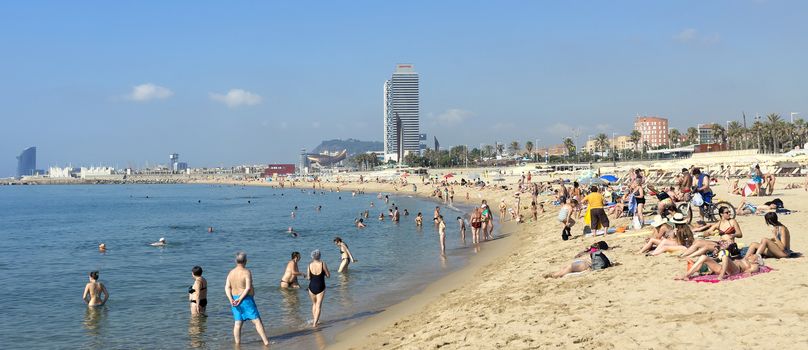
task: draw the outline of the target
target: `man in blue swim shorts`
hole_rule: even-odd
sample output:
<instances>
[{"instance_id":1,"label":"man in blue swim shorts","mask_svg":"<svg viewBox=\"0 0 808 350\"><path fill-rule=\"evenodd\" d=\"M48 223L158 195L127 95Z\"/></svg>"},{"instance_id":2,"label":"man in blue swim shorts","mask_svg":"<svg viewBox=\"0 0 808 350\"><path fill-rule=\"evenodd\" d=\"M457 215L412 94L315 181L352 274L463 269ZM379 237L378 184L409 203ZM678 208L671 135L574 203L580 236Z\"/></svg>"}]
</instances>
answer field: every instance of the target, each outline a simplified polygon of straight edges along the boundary
<instances>
[{"instance_id":1,"label":"man in blue swim shorts","mask_svg":"<svg viewBox=\"0 0 808 350\"><path fill-rule=\"evenodd\" d=\"M269 342L264 329L260 316L253 298L254 292L252 285L252 276L250 270L246 269L247 258L245 252L239 252L236 256L236 267L229 272L226 283L225 290L228 299L231 303L231 310L233 314L235 322L233 331L235 343L240 345L241 341L241 330L243 322L247 320L251 320L255 326L258 333L262 340L264 345L268 346Z\"/></svg>"}]
</instances>

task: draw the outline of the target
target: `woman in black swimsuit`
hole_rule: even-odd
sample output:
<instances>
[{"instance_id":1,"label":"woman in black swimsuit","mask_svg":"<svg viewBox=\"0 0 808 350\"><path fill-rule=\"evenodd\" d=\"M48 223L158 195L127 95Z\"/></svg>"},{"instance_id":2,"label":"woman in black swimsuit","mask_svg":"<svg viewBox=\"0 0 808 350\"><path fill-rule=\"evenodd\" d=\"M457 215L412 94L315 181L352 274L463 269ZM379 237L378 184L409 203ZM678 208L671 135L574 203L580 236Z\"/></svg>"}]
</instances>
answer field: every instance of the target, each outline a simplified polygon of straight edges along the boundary
<instances>
[{"instance_id":1,"label":"woman in black swimsuit","mask_svg":"<svg viewBox=\"0 0 808 350\"><path fill-rule=\"evenodd\" d=\"M309 265L307 271L307 278L310 280L308 288L309 295L312 301L312 314L313 318L312 323L312 327L318 327L321 309L326 287L325 282L325 278L330 276L326 263L320 260L320 250L314 250L311 254L312 261Z\"/></svg>"},{"instance_id":2,"label":"woman in black swimsuit","mask_svg":"<svg viewBox=\"0 0 808 350\"><path fill-rule=\"evenodd\" d=\"M646 202L645 197L645 191L643 187L641 178L635 181L633 191L634 198L636 202L635 216L639 219L640 225L644 225L644 218L643 216L644 206Z\"/></svg>"},{"instance_id":3,"label":"woman in black swimsuit","mask_svg":"<svg viewBox=\"0 0 808 350\"><path fill-rule=\"evenodd\" d=\"M203 271L200 266L194 266L192 269L192 275L195 281L193 285L188 290L191 314L195 316L196 315L207 316L205 312L207 303L207 281L202 275Z\"/></svg>"}]
</instances>

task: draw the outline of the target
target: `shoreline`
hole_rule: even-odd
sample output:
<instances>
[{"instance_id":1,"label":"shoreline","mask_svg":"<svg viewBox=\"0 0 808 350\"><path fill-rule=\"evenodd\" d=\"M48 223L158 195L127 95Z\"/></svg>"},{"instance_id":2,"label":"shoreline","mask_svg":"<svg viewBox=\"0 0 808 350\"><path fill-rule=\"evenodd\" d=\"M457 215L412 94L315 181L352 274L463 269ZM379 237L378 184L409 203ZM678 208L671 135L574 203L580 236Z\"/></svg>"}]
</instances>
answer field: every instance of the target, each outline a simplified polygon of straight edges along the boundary
<instances>
[{"instance_id":1,"label":"shoreline","mask_svg":"<svg viewBox=\"0 0 808 350\"><path fill-rule=\"evenodd\" d=\"M458 269L427 283L423 289L414 291L412 295L400 301L379 309L370 316L347 324L334 335L333 342L326 344L325 349L350 349L362 346L368 337L381 330L394 324L398 320L421 310L444 294L469 283L484 269L497 259L509 255L521 240L528 226L524 224L518 225L511 221L501 222L493 204L510 197L510 192L496 189L487 189L482 192L476 189L456 187L461 188L456 193L454 202L462 206L479 206L481 199L486 199L494 209L497 238L479 245L477 254L470 255L466 264ZM367 195L381 192L393 196L415 196L419 199L442 204L429 194L431 186L418 184L418 191L396 190L392 183L320 182L315 190L331 190L343 192L362 191ZM253 181L201 181L197 184L254 186L280 188L275 182ZM285 188L312 190L310 182L298 182L293 186L287 182ZM464 198L468 191L469 199Z\"/></svg>"}]
</instances>

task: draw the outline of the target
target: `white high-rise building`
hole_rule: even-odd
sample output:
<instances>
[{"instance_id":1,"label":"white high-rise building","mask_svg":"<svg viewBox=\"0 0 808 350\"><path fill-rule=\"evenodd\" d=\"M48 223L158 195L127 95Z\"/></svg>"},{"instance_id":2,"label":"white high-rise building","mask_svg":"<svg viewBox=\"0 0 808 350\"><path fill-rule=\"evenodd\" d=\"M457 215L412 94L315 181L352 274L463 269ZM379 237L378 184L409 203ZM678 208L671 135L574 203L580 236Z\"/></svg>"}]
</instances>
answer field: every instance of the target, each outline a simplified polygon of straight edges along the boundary
<instances>
[{"instance_id":1,"label":"white high-rise building","mask_svg":"<svg viewBox=\"0 0 808 350\"><path fill-rule=\"evenodd\" d=\"M392 159L398 161L399 153L398 137L399 133L396 118L400 118L403 131L401 141L404 155L411 152L419 152L420 113L419 92L419 76L412 64L398 64L390 80L385 81L384 86L384 147L385 161Z\"/></svg>"}]
</instances>

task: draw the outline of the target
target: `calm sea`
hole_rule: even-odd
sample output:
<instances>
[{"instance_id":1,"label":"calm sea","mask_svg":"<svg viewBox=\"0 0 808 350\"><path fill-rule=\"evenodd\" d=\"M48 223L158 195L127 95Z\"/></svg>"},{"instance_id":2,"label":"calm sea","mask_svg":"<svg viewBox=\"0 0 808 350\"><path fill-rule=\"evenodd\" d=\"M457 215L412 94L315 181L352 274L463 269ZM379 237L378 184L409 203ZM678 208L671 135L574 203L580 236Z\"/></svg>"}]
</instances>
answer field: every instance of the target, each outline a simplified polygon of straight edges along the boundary
<instances>
[{"instance_id":1,"label":"calm sea","mask_svg":"<svg viewBox=\"0 0 808 350\"><path fill-rule=\"evenodd\" d=\"M456 217L462 212L441 205L448 226L447 259L440 259L437 233L430 220L436 204L402 194L390 194L390 203L411 212L398 224L376 218L389 207L374 194L351 196L351 192L321 192L255 187L196 185L99 185L91 186L0 186L0 344L1 349L61 348L68 349L179 349L188 348L219 349L232 345L232 316L223 290L225 277L237 251L246 250L255 281L256 301L273 343L283 348L316 349L330 342L337 331L419 291L429 282L465 264L473 249L459 239ZM311 250L319 248L332 273L326 293L320 331L308 330L311 303L305 289L308 282L302 278L300 290L290 291L278 289L280 277L292 251L301 251L300 269L305 272ZM186 291L193 281L190 271L195 264L203 267L208 283L208 318L200 320L190 318ZM90 311L80 300L90 270L98 270L112 297L105 306ZM347 274L338 274L339 252L331 240L338 235L345 239L357 261ZM244 324L244 349L262 348L252 324ZM355 229L352 222L367 208L371 214L366 230ZM415 229L414 216L420 210L426 217L424 229ZM164 236L169 246L160 249L148 245ZM291 226L300 234L295 239L285 231ZM105 254L96 249L101 241L109 247ZM295 219L290 214L296 205L298 209ZM206 232L209 226L216 228L213 233Z\"/></svg>"}]
</instances>

